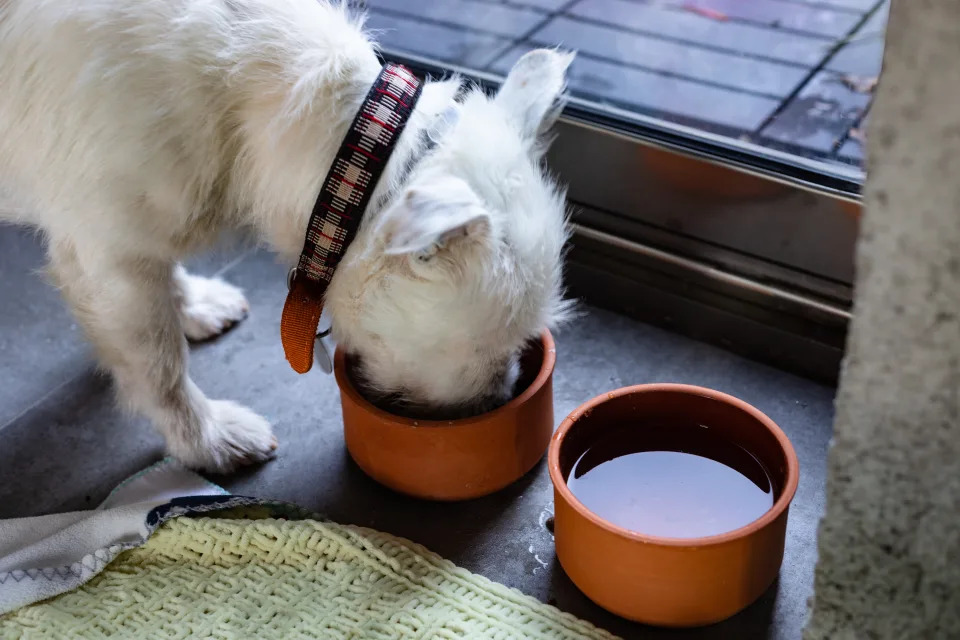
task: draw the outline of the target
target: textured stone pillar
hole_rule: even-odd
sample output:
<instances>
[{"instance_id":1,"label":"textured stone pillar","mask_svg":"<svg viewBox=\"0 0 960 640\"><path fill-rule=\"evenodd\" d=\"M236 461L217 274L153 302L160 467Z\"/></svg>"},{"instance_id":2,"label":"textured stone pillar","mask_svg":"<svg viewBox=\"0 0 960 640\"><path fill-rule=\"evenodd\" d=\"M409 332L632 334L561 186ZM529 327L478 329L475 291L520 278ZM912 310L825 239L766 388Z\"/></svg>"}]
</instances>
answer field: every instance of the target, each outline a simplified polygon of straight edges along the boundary
<instances>
[{"instance_id":1,"label":"textured stone pillar","mask_svg":"<svg viewBox=\"0 0 960 640\"><path fill-rule=\"evenodd\" d=\"M806 640L862 638L919 639L960 638L960 0L893 0L884 70L870 122L866 208L859 250L855 312L837 402L834 442L830 455L826 515L821 524L812 616L805 633Z\"/></svg>"}]
</instances>

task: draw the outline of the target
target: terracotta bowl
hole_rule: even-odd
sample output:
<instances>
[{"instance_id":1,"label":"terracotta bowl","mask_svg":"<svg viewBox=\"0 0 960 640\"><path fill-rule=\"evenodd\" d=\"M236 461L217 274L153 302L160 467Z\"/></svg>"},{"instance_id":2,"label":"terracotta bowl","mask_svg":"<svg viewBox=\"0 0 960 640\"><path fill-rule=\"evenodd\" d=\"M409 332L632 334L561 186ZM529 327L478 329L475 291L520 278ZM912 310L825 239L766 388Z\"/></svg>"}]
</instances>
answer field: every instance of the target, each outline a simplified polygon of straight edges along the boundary
<instances>
[{"instance_id":1,"label":"terracotta bowl","mask_svg":"<svg viewBox=\"0 0 960 640\"><path fill-rule=\"evenodd\" d=\"M779 427L759 410L735 398L713 390L686 385L652 384L624 388L594 399L579 407L561 424L550 445L549 470L555 490L555 546L560 563L574 584L598 605L622 617L656 626L687 627L706 625L726 619L751 604L772 584L781 566L789 505L798 486L799 466L793 447ZM669 424L673 421L707 425L712 432L741 446L761 462L770 476L775 489L773 507L758 519L741 528L723 534L699 538L662 538L634 532L608 522L587 509L567 487L566 480L579 456L609 429L634 422L640 430L647 424Z\"/></svg>"},{"instance_id":2,"label":"terracotta bowl","mask_svg":"<svg viewBox=\"0 0 960 640\"><path fill-rule=\"evenodd\" d=\"M544 331L539 341L532 342L522 357L520 387L525 390L507 404L493 411L471 418L452 421L416 420L393 415L374 406L358 392L351 379L349 357L339 348L335 357L335 376L340 388L346 445L352 458L369 476L393 490L419 498L447 501L464 500L491 494L509 485L530 471L546 452L554 428L552 378L556 358L555 345L550 332Z\"/></svg>"}]
</instances>

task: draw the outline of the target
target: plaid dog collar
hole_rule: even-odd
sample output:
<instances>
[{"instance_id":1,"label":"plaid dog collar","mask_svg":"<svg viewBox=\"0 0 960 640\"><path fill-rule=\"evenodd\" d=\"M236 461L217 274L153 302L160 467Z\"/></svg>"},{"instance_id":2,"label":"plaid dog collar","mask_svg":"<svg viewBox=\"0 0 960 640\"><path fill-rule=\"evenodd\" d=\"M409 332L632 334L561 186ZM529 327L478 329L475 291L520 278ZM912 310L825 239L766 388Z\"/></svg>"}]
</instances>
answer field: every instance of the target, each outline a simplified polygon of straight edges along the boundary
<instances>
[{"instance_id":1,"label":"plaid dog collar","mask_svg":"<svg viewBox=\"0 0 960 640\"><path fill-rule=\"evenodd\" d=\"M288 293L281 318L281 339L287 360L296 372L305 373L311 369L314 357L314 343L323 307L325 292L340 261L354 238L372 194L421 93L422 83L409 70L399 65L387 64L383 68L364 101L345 138L326 177L310 218L304 244L297 267L291 274Z\"/></svg>"}]
</instances>

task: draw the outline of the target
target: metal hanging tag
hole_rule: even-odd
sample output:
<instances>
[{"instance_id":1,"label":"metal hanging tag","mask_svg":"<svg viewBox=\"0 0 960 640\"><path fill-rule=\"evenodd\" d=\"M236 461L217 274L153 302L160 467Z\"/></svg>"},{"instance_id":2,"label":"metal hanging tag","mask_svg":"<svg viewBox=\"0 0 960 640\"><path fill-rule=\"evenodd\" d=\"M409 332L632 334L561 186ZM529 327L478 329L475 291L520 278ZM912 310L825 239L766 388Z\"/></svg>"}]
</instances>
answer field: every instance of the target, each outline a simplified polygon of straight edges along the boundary
<instances>
[{"instance_id":1,"label":"metal hanging tag","mask_svg":"<svg viewBox=\"0 0 960 640\"><path fill-rule=\"evenodd\" d=\"M314 360L324 373L329 374L333 373L333 355L335 351L335 346L331 334L332 328L328 328L316 335L314 353Z\"/></svg>"}]
</instances>

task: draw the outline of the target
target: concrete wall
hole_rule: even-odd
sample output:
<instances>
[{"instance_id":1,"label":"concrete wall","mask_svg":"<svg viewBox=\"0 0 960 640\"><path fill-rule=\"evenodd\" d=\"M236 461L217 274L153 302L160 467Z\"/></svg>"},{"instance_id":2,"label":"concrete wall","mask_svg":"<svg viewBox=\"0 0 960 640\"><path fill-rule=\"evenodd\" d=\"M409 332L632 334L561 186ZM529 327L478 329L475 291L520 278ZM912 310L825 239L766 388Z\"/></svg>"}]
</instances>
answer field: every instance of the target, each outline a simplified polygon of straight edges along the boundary
<instances>
[{"instance_id":1,"label":"concrete wall","mask_svg":"<svg viewBox=\"0 0 960 640\"><path fill-rule=\"evenodd\" d=\"M805 639L890 638L960 638L960 0L894 0L888 29L885 68L871 120L865 215L859 249L856 306L837 403L834 446L830 454L827 511L821 524L812 617L805 632Z\"/></svg>"}]
</instances>

